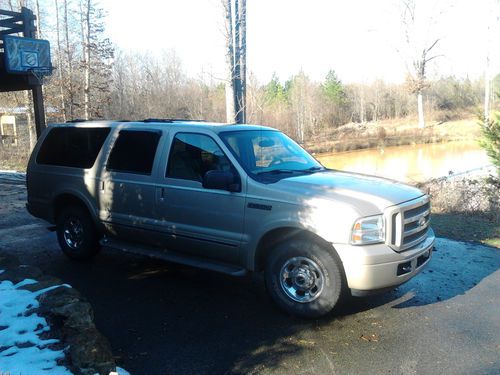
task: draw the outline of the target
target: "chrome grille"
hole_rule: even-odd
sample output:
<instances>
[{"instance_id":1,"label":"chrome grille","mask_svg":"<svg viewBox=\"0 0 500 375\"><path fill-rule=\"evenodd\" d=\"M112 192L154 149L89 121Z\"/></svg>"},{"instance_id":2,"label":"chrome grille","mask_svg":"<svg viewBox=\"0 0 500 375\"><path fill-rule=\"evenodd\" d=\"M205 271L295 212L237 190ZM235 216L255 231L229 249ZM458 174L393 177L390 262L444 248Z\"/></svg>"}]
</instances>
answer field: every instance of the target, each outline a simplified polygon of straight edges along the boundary
<instances>
[{"instance_id":1,"label":"chrome grille","mask_svg":"<svg viewBox=\"0 0 500 375\"><path fill-rule=\"evenodd\" d=\"M394 250L399 252L411 249L419 244L426 239L428 234L430 221L430 203L428 195L402 204L397 206L389 207L385 212L387 227L387 242Z\"/></svg>"}]
</instances>

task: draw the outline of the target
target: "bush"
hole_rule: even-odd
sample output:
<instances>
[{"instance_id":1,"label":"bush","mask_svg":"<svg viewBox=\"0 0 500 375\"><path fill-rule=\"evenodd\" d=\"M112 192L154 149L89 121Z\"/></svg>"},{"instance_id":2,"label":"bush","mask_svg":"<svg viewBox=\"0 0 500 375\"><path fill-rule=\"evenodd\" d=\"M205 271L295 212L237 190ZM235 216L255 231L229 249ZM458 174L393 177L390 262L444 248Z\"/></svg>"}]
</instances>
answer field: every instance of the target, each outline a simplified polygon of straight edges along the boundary
<instances>
[{"instance_id":1,"label":"bush","mask_svg":"<svg viewBox=\"0 0 500 375\"><path fill-rule=\"evenodd\" d=\"M500 113L498 112L494 114L494 119L487 122L484 121L484 117L480 122L483 137L480 142L481 146L485 149L487 154L490 158L497 169L497 175L500 175Z\"/></svg>"}]
</instances>

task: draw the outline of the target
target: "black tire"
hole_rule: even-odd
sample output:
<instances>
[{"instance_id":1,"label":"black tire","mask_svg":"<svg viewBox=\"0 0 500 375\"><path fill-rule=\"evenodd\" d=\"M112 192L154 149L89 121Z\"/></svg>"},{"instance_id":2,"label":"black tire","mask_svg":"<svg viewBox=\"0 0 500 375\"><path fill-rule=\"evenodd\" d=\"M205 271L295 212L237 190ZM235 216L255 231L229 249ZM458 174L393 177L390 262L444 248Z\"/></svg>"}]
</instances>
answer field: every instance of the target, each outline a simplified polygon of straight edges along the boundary
<instances>
[{"instance_id":1,"label":"black tire","mask_svg":"<svg viewBox=\"0 0 500 375\"><path fill-rule=\"evenodd\" d=\"M345 286L341 262L334 250L323 247L312 239L306 238L296 238L278 244L270 253L266 260L265 271L266 287L271 297L280 309L289 314L306 318L317 318L323 316L331 311L340 299ZM305 286L313 285L309 288L301 289ZM304 284L298 285L304 280ZM296 300L303 298L300 302Z\"/></svg>"},{"instance_id":2,"label":"black tire","mask_svg":"<svg viewBox=\"0 0 500 375\"><path fill-rule=\"evenodd\" d=\"M88 260L98 253L100 249L99 238L99 234L91 218L88 213L84 208L77 206L68 206L58 215L56 224L58 241L61 248L65 255L72 259L79 260Z\"/></svg>"}]
</instances>

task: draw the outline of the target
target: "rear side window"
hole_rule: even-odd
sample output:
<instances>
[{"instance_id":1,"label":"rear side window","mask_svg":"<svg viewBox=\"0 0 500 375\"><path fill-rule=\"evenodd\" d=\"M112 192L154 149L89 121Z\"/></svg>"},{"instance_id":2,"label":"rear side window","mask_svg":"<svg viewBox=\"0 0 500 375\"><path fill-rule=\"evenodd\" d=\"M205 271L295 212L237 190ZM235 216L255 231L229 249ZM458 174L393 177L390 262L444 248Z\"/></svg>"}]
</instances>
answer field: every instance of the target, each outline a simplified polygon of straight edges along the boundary
<instances>
[{"instance_id":1,"label":"rear side window","mask_svg":"<svg viewBox=\"0 0 500 375\"><path fill-rule=\"evenodd\" d=\"M121 130L109 157L107 164L107 169L109 170L129 173L150 175L151 173L158 144L161 134L159 131L147 131Z\"/></svg>"},{"instance_id":2,"label":"rear side window","mask_svg":"<svg viewBox=\"0 0 500 375\"><path fill-rule=\"evenodd\" d=\"M38 164L52 165L81 168L87 169L92 167L103 144L110 131L110 128L92 128L62 127L56 127L51 130L45 139L41 147L36 160Z\"/></svg>"}]
</instances>

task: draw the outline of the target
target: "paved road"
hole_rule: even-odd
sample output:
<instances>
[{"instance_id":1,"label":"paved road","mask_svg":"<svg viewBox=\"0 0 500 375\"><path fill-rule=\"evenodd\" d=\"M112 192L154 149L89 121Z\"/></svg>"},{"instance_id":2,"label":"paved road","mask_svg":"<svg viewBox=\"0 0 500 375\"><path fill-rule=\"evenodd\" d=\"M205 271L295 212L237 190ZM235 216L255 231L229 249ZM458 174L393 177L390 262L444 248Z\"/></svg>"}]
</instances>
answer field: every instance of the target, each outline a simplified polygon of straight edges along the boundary
<instances>
[{"instance_id":1,"label":"paved road","mask_svg":"<svg viewBox=\"0 0 500 375\"><path fill-rule=\"evenodd\" d=\"M304 321L286 316L276 310L266 295L259 276L238 279L116 252L103 252L89 263L76 263L65 258L59 250L54 233L48 231L44 223L30 217L24 210L25 189L21 184L4 184L0 182L0 251L7 251L72 285L88 298L94 308L97 327L110 341L119 364L136 375L175 374L482 374L500 374L500 250L478 245L439 239L430 265L423 273L395 291L382 296L355 300L348 303L334 315L317 321Z\"/></svg>"}]
</instances>

